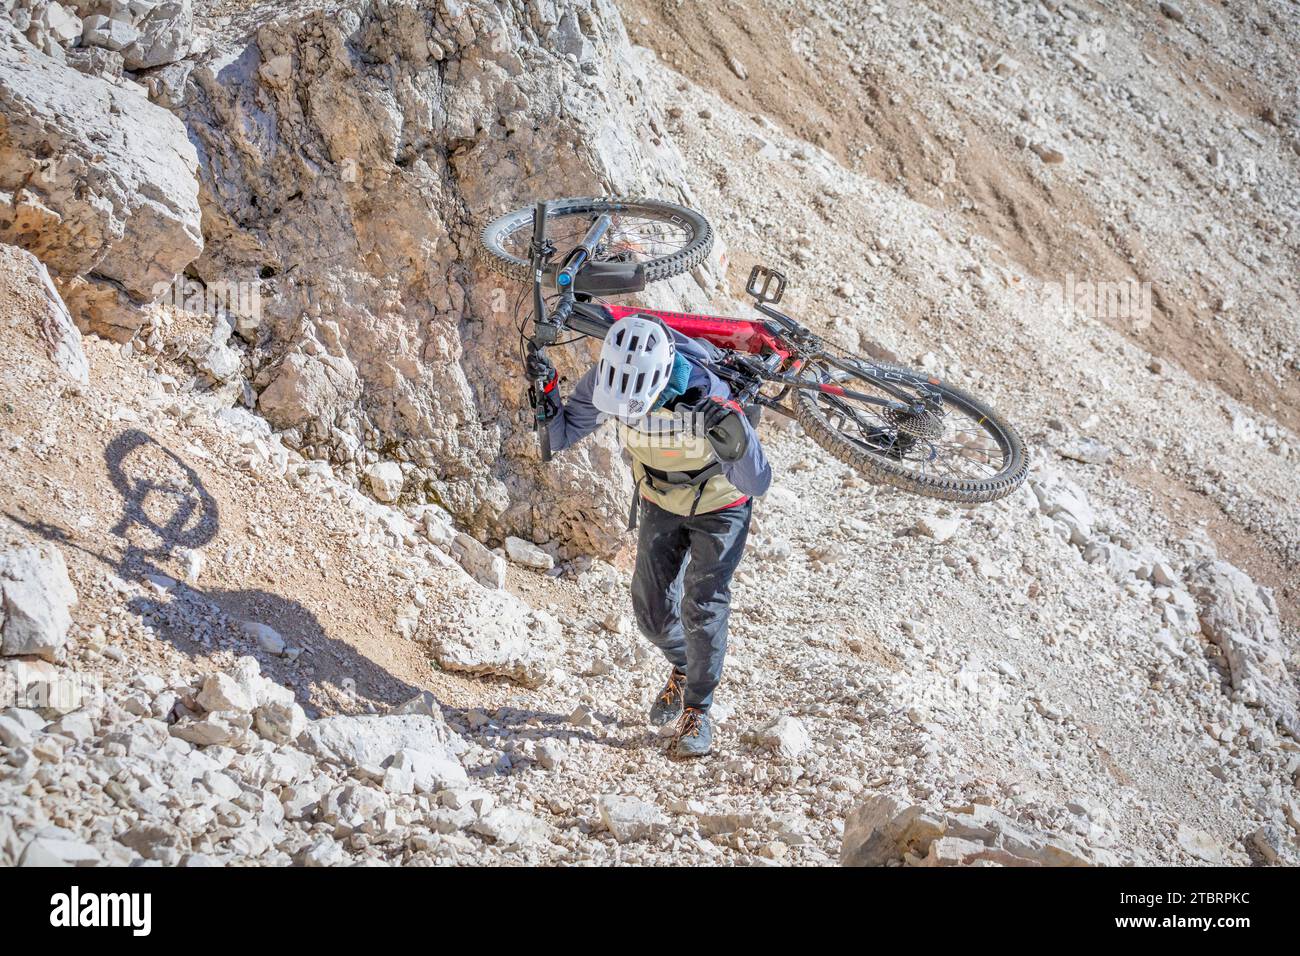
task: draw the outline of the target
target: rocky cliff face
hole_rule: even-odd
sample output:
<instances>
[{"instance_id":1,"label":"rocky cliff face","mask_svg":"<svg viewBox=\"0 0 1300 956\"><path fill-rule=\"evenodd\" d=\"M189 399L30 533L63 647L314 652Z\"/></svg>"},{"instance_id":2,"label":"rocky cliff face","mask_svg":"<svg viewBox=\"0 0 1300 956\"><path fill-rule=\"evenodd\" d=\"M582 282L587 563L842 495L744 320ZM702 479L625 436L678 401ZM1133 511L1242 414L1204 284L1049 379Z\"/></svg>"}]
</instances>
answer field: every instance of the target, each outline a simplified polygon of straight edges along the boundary
<instances>
[{"instance_id":1,"label":"rocky cliff face","mask_svg":"<svg viewBox=\"0 0 1300 956\"><path fill-rule=\"evenodd\" d=\"M117 43L148 20L124 12L120 27L84 33L68 52L44 23L53 4L28 13L27 38L9 37L5 88L31 90L9 104L23 122L10 123L2 188L16 191L0 237L35 249L55 270L84 327L127 340L148 324L148 301L183 298L166 285L182 270L191 293L226 297L253 390L244 392L293 448L338 465L364 488L366 471L387 460L402 469L401 496L444 504L480 537L516 532L565 544L577 552L612 555L629 491L608 439L548 470L538 470L517 374L516 302L519 291L488 280L475 264L476 233L486 217L544 195L643 192L690 202L678 156L631 60L622 21L609 3L367 2L307 11L254 10L196 39L176 36L190 21L179 19L145 47L169 51L166 65L137 51L118 63ZM87 146L68 130L111 125L112 133L87 139L110 146L108 174L91 173ZM44 115L65 119L51 158L32 146ZM690 279L658 293L664 304L685 304L699 287ZM33 194L28 184L35 168L55 170L52 185ZM66 194L88 180L98 188L76 208ZM95 50L117 57L83 62Z\"/></svg>"},{"instance_id":2,"label":"rocky cliff face","mask_svg":"<svg viewBox=\"0 0 1300 956\"><path fill-rule=\"evenodd\" d=\"M193 70L181 113L200 148L206 250L192 269L205 282L261 279L264 314L252 340L259 409L307 454L360 470L384 457L401 462L405 495L442 502L477 532L563 538L585 552L609 554L625 498L609 445L596 446L582 461L551 472L536 470L517 377L516 291L486 280L474 265L477 231L486 216L545 194L642 191L681 196L679 157L655 132L655 107L639 94L620 19L606 4L395 3L383 0L262 22L247 39L218 46Z\"/></svg>"},{"instance_id":3,"label":"rocky cliff face","mask_svg":"<svg viewBox=\"0 0 1300 956\"><path fill-rule=\"evenodd\" d=\"M5 120L0 130L0 239L24 246L57 272L64 294L88 324L113 338L128 339L141 322L140 305L152 301L201 250L196 157L181 122L134 91L81 73L34 48L20 36L0 30L0 106Z\"/></svg>"}]
</instances>

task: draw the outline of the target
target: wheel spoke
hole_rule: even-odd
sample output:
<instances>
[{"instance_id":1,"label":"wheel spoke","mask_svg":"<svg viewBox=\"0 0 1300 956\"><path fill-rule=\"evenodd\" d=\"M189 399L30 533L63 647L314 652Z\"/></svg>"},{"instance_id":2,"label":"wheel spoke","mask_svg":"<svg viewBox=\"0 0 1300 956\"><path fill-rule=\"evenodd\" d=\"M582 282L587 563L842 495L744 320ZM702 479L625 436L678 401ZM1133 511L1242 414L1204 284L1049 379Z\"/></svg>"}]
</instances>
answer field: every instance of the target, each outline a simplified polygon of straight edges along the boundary
<instances>
[{"instance_id":1,"label":"wheel spoke","mask_svg":"<svg viewBox=\"0 0 1300 956\"><path fill-rule=\"evenodd\" d=\"M647 261L680 252L693 238L692 230L684 224L666 222L644 216L614 213L600 249L594 258L601 261L625 254L632 255L635 261ZM548 236L558 251L565 254L584 238L594 218L590 212L553 215L548 218ZM527 258L531 237L531 223L525 222L503 239L502 245L519 258Z\"/></svg>"}]
</instances>

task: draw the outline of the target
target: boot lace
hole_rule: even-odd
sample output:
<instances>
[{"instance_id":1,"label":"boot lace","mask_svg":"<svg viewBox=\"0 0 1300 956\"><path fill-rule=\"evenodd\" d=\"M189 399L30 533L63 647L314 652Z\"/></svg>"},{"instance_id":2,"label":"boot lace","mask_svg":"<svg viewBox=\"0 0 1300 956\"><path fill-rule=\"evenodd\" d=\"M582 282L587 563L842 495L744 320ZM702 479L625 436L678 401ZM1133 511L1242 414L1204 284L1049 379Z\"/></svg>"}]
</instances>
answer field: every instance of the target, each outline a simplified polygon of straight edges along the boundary
<instances>
[{"instance_id":1,"label":"boot lace","mask_svg":"<svg viewBox=\"0 0 1300 956\"><path fill-rule=\"evenodd\" d=\"M685 682L685 675L673 670L666 686L661 694L661 701L667 705L673 703L674 699L680 695Z\"/></svg>"},{"instance_id":2,"label":"boot lace","mask_svg":"<svg viewBox=\"0 0 1300 956\"><path fill-rule=\"evenodd\" d=\"M704 712L695 708L686 707L680 720L678 736L683 737L689 737L698 735L702 727L704 718Z\"/></svg>"}]
</instances>

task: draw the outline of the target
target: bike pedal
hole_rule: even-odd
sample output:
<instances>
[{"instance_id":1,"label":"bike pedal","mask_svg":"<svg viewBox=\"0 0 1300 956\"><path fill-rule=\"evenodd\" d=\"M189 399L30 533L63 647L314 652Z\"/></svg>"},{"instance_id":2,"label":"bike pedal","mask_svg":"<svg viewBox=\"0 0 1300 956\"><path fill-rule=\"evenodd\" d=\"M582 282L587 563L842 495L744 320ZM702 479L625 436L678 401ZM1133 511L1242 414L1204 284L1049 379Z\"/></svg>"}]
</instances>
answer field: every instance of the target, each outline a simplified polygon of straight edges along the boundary
<instances>
[{"instance_id":1,"label":"bike pedal","mask_svg":"<svg viewBox=\"0 0 1300 956\"><path fill-rule=\"evenodd\" d=\"M775 269L761 265L755 265L751 270L745 291L759 303L774 304L781 300L786 284L786 278L783 273ZM771 289L775 284L775 290Z\"/></svg>"}]
</instances>

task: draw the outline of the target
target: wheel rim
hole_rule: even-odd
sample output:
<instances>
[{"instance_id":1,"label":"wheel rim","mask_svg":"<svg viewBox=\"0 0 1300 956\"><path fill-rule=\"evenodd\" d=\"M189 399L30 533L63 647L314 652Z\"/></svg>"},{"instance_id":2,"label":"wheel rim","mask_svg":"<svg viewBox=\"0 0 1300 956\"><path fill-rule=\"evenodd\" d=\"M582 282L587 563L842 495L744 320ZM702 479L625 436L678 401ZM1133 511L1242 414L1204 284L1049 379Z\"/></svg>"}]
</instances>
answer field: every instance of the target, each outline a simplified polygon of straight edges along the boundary
<instances>
[{"instance_id":1,"label":"wheel rim","mask_svg":"<svg viewBox=\"0 0 1300 956\"><path fill-rule=\"evenodd\" d=\"M548 216L547 228L548 238L562 254L577 246L584 237L593 220L607 210L611 216L611 226L594 257L594 261L649 262L670 257L683 251L695 239L695 231L689 222L629 211L586 209L582 210L561 210ZM524 221L507 225L500 237L501 250L511 257L526 263L532 231L532 222L530 217Z\"/></svg>"}]
</instances>

